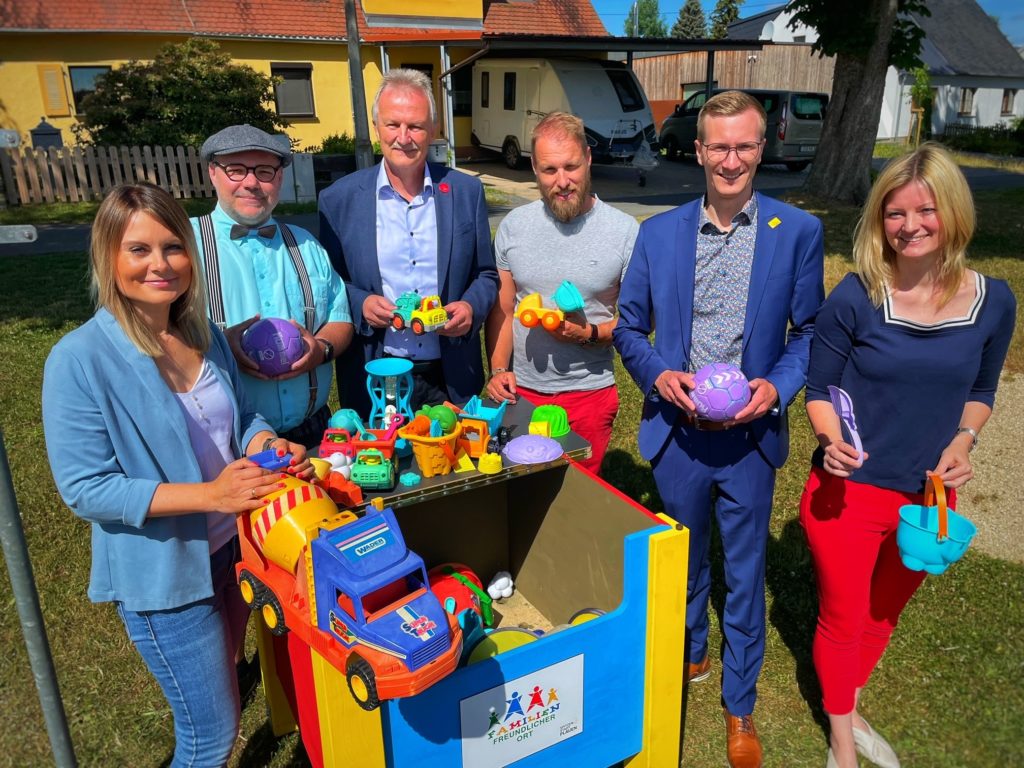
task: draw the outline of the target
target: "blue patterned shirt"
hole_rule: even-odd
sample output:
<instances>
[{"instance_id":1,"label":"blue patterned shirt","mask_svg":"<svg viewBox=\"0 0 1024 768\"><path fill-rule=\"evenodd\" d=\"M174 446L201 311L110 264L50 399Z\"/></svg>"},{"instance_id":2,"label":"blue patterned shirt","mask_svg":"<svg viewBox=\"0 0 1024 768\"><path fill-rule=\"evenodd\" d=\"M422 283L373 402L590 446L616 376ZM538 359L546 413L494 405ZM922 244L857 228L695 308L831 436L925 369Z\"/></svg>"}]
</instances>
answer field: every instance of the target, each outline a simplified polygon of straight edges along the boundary
<instances>
[{"instance_id":1,"label":"blue patterned shirt","mask_svg":"<svg viewBox=\"0 0 1024 768\"><path fill-rule=\"evenodd\" d=\"M756 238L757 220L756 196L752 195L749 201L733 219L731 229L724 233L708 218L705 208L701 208L698 225L690 353L690 371L695 372L711 362L725 362L739 366L741 362L746 305Z\"/></svg>"}]
</instances>

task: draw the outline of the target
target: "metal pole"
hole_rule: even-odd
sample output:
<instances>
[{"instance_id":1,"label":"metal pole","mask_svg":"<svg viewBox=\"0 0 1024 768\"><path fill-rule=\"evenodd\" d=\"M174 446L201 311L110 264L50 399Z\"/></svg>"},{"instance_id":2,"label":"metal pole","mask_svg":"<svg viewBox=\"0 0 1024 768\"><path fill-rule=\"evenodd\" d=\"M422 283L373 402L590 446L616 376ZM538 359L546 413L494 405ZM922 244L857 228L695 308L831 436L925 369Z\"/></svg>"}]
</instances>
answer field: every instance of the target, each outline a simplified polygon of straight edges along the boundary
<instances>
[{"instance_id":1,"label":"metal pole","mask_svg":"<svg viewBox=\"0 0 1024 768\"><path fill-rule=\"evenodd\" d=\"M2 433L0 431L0 537L31 666L56 764L60 768L73 768L77 765L49 646L15 495Z\"/></svg>"},{"instance_id":2,"label":"metal pole","mask_svg":"<svg viewBox=\"0 0 1024 768\"><path fill-rule=\"evenodd\" d=\"M448 166L453 169L457 167L455 152L455 129L452 90L453 86L452 75L448 73L447 77L440 77L444 98L445 118L448 146ZM442 44L440 49L442 68L446 74L451 67L450 58L447 46Z\"/></svg>"},{"instance_id":3,"label":"metal pole","mask_svg":"<svg viewBox=\"0 0 1024 768\"><path fill-rule=\"evenodd\" d=\"M366 110L366 102L362 68L360 44L354 0L345 0L346 30L355 136L355 152L357 168L361 169L371 167L374 163Z\"/></svg>"}]
</instances>

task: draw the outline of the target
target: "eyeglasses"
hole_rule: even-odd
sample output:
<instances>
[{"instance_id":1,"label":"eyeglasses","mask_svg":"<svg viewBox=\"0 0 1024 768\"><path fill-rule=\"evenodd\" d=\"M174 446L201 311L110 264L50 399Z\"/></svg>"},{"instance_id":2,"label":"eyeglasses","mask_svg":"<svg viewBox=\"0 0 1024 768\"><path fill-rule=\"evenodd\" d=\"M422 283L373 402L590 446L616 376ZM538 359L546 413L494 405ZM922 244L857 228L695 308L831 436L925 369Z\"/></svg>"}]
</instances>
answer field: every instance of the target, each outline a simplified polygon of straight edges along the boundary
<instances>
[{"instance_id":1,"label":"eyeglasses","mask_svg":"<svg viewBox=\"0 0 1024 768\"><path fill-rule=\"evenodd\" d=\"M709 158L718 161L726 159L731 151L735 151L739 158L745 160L751 160L756 156L764 141L757 142L746 142L733 146L725 144L702 144Z\"/></svg>"},{"instance_id":2,"label":"eyeglasses","mask_svg":"<svg viewBox=\"0 0 1024 768\"><path fill-rule=\"evenodd\" d=\"M281 166L275 166L263 164L252 167L241 164L233 164L225 165L215 161L212 161L214 165L222 169L230 180L238 182L244 180L251 172L259 182L270 182L274 180Z\"/></svg>"}]
</instances>

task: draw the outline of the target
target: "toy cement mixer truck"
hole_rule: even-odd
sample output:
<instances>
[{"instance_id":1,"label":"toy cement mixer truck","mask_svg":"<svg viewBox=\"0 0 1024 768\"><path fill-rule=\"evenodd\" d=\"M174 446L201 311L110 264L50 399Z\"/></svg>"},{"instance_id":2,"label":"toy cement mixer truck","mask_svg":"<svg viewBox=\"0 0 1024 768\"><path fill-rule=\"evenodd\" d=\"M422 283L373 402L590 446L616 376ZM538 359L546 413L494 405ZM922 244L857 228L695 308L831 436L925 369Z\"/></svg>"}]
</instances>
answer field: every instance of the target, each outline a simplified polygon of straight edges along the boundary
<instances>
[{"instance_id":1,"label":"toy cement mixer truck","mask_svg":"<svg viewBox=\"0 0 1024 768\"><path fill-rule=\"evenodd\" d=\"M278 635L291 631L345 675L354 698L363 709L374 710L382 700L415 695L454 670L461 654L462 636L456 618L446 613L431 590L422 558L407 549L391 508L380 510L369 508L362 518L338 508L321 487L288 476L281 479L285 487L269 496L266 506L238 518L242 559L236 567L242 597L254 611L259 611L271 633Z\"/></svg>"}]
</instances>

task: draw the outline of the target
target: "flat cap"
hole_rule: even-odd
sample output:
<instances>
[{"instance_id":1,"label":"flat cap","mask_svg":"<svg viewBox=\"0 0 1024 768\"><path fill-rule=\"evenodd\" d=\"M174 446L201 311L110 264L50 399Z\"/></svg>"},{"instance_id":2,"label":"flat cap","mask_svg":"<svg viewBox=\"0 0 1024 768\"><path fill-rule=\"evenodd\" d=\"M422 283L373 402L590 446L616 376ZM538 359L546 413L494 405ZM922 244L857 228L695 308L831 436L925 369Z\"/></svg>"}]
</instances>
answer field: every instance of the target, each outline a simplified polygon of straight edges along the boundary
<instances>
[{"instance_id":1,"label":"flat cap","mask_svg":"<svg viewBox=\"0 0 1024 768\"><path fill-rule=\"evenodd\" d=\"M288 137L282 134L271 135L260 129L248 124L227 127L207 138L200 149L200 155L203 162L208 162L216 156L241 152L258 150L268 152L280 157L284 167L292 163L292 153Z\"/></svg>"}]
</instances>

